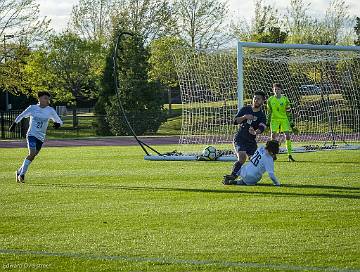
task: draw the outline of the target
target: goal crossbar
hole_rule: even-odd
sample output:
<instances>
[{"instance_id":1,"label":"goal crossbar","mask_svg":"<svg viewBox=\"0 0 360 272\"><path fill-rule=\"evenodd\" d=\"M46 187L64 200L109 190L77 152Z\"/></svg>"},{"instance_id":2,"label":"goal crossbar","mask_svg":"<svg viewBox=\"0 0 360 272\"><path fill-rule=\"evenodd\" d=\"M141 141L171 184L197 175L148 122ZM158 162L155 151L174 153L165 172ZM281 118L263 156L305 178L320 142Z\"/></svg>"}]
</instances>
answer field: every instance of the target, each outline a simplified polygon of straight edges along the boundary
<instances>
[{"instance_id":1,"label":"goal crossbar","mask_svg":"<svg viewBox=\"0 0 360 272\"><path fill-rule=\"evenodd\" d=\"M316 50L320 50L351 51L360 51L360 46L353 46L331 45L325 45L303 44L289 44L271 43L267 43L247 42L243 42L239 41L238 44L239 47L259 48L280 49L299 49Z\"/></svg>"}]
</instances>

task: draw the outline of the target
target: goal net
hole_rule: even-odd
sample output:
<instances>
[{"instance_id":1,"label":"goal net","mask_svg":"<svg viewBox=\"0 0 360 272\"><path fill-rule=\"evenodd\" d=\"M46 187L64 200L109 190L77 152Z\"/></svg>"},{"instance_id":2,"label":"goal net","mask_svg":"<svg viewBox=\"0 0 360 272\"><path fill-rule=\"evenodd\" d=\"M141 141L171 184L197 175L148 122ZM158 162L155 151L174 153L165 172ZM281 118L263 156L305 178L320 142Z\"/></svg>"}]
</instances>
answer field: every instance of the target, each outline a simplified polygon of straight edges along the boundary
<instances>
[{"instance_id":1,"label":"goal net","mask_svg":"<svg viewBox=\"0 0 360 272\"><path fill-rule=\"evenodd\" d=\"M295 45L248 43L239 43L237 50L233 49L214 52L196 52L185 48L175 53L174 60L179 79L182 98L182 127L179 147L192 146L194 151L208 145L231 149L231 144L238 127L233 124L233 119L240 107L250 104L254 92L260 90L265 92L269 98L272 94L272 86L275 81L282 84L284 93L289 99L292 104L292 112L296 126L299 131L299 135L292 135L292 139L295 143L294 152L312 151L318 149L333 149L338 148L355 149L359 148L360 134L360 47L350 46L306 45ZM269 133L265 133L257 141L263 142L269 139Z\"/></svg>"}]
</instances>

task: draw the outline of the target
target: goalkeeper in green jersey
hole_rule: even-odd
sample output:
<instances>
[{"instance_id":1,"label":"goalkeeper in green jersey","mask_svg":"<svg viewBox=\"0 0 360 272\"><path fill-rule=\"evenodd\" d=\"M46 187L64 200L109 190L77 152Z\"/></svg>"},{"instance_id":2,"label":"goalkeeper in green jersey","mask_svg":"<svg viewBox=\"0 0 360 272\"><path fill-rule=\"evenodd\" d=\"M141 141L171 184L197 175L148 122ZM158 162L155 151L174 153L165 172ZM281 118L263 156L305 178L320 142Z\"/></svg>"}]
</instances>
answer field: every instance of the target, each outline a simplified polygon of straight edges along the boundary
<instances>
[{"instance_id":1,"label":"goalkeeper in green jersey","mask_svg":"<svg viewBox=\"0 0 360 272\"><path fill-rule=\"evenodd\" d=\"M290 136L290 132L295 130L291 112L290 102L288 98L282 94L282 85L279 83L273 83L273 89L274 95L269 98L267 103L268 113L268 126L270 125L271 132L271 136L272 140L276 140L278 133L283 133L285 134L287 150L288 154L288 161L295 161L292 156L292 148Z\"/></svg>"}]
</instances>

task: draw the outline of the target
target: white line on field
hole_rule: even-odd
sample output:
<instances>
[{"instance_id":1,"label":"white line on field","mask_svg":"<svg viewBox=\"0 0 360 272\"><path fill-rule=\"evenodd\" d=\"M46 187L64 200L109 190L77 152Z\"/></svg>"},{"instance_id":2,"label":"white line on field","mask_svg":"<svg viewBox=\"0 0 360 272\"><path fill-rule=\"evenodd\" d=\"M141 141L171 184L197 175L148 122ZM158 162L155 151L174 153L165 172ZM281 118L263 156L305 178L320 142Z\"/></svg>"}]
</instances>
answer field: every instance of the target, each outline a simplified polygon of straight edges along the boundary
<instances>
[{"instance_id":1,"label":"white line on field","mask_svg":"<svg viewBox=\"0 0 360 272\"><path fill-rule=\"evenodd\" d=\"M0 249L0 254L25 255L50 256L55 257L61 257L78 258L92 260L113 260L118 261L139 262L143 262L167 264L176 265L176 264L183 265L210 265L226 267L256 268L280 270L302 271L347 272L360 272L360 269L328 267L297 266L296 265L280 264L264 264L260 263L238 262L234 262L211 260L181 260L166 258L135 257L123 256L92 255L88 254L76 253L37 251L20 250L8 249Z\"/></svg>"}]
</instances>

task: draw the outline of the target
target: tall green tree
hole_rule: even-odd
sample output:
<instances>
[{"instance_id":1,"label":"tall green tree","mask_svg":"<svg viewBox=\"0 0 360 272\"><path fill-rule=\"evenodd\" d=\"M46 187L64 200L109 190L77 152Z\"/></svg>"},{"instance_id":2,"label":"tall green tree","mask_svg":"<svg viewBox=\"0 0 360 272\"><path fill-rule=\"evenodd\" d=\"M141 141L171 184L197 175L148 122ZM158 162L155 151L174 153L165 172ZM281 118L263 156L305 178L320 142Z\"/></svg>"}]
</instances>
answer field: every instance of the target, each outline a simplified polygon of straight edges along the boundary
<instances>
[{"instance_id":1,"label":"tall green tree","mask_svg":"<svg viewBox=\"0 0 360 272\"><path fill-rule=\"evenodd\" d=\"M174 64L173 58L173 54L180 48L186 47L186 42L182 40L177 37L171 36L173 37L163 37L155 40L150 43L149 48L150 53L149 62L150 66L149 75L149 79L153 81L159 81L165 86L174 88L178 86L178 81L176 72L176 68Z\"/></svg>"},{"instance_id":2,"label":"tall green tree","mask_svg":"<svg viewBox=\"0 0 360 272\"><path fill-rule=\"evenodd\" d=\"M356 40L354 41L355 45L360 46L360 17L356 17L356 24L354 28L356 35Z\"/></svg>"},{"instance_id":3,"label":"tall green tree","mask_svg":"<svg viewBox=\"0 0 360 272\"><path fill-rule=\"evenodd\" d=\"M24 70L26 63L26 58L30 55L31 51L28 47L15 44L12 44L7 46L10 47L10 53L7 55L6 62L4 61L0 66L0 90L5 90L10 93L17 95L27 88L26 78L24 74Z\"/></svg>"},{"instance_id":4,"label":"tall green tree","mask_svg":"<svg viewBox=\"0 0 360 272\"><path fill-rule=\"evenodd\" d=\"M26 88L23 73L23 69L28 55L30 51L30 47L34 47L45 40L49 33L49 25L50 21L46 18L41 19L40 15L39 6L35 0L0 0L0 87L0 91L6 91L14 94L18 94L22 90Z\"/></svg>"},{"instance_id":5,"label":"tall green tree","mask_svg":"<svg viewBox=\"0 0 360 272\"><path fill-rule=\"evenodd\" d=\"M180 37L187 42L190 47L196 49L217 49L228 44L232 37L230 36L227 21L229 10L226 2L223 2L219 0L175 0L174 5L174 11L177 18L179 33Z\"/></svg>"},{"instance_id":6,"label":"tall green tree","mask_svg":"<svg viewBox=\"0 0 360 272\"><path fill-rule=\"evenodd\" d=\"M124 36L120 42L118 51L116 55L117 63L117 68L116 73L118 77L119 87L119 97L126 116L137 134L141 135L147 132L156 132L159 127L166 117L163 108L164 101L161 85L157 82L149 82L148 74L149 70L149 66L148 62L149 54L144 45L144 39L139 34L132 37ZM101 135L131 135L131 132L125 122L123 113L120 109L117 93L115 91L114 77L113 48L107 58L106 66L103 77L103 85L102 92L96 106L96 112L100 115L106 115L106 118L98 118L98 124L97 133ZM114 33L116 40L121 30Z\"/></svg>"},{"instance_id":7,"label":"tall green tree","mask_svg":"<svg viewBox=\"0 0 360 272\"><path fill-rule=\"evenodd\" d=\"M80 102L98 98L99 92L99 85L104 65L104 51L100 44L84 40L75 34L66 32L61 34L52 36L46 46L30 55L25 70L28 80L28 85L32 90L36 90L45 88L56 94L56 100L66 102L71 102L75 105Z\"/></svg>"}]
</instances>

